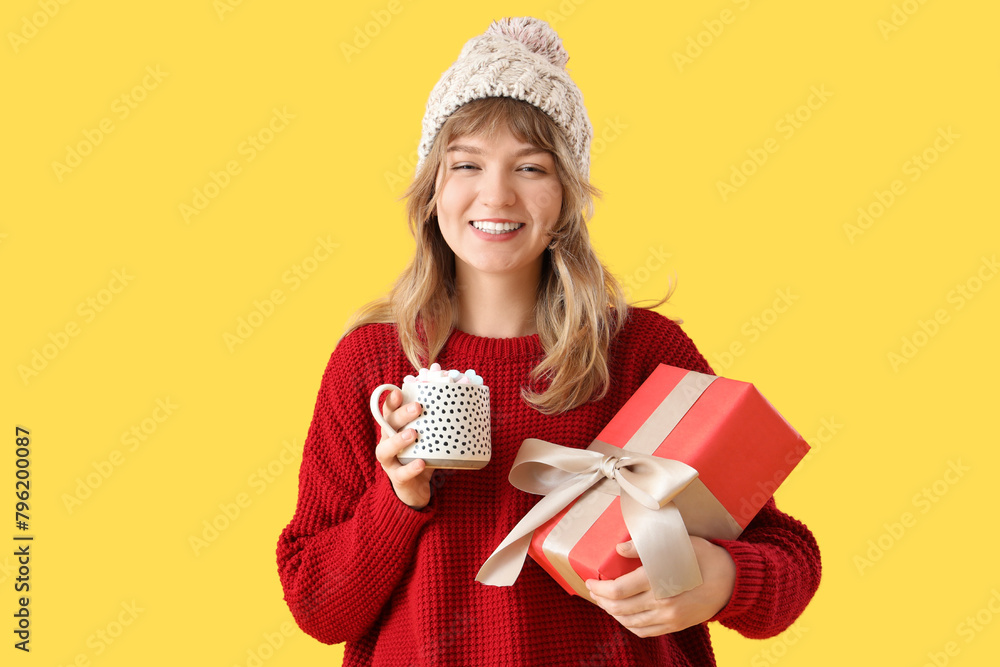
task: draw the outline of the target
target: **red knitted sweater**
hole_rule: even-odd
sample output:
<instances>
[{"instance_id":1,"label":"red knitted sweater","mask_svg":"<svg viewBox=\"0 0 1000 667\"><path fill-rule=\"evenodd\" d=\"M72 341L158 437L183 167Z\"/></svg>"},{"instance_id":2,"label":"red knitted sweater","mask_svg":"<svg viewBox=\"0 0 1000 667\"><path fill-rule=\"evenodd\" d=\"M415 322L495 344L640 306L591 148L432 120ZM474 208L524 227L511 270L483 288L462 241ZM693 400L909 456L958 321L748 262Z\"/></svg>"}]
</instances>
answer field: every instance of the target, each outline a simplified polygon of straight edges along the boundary
<instances>
[{"instance_id":1,"label":"red knitted sweater","mask_svg":"<svg viewBox=\"0 0 1000 667\"><path fill-rule=\"evenodd\" d=\"M567 594L530 557L513 587L486 586L473 580L480 566L539 497L515 489L506 479L521 441L529 437L584 449L660 362L705 373L713 372L679 325L653 311L631 308L626 326L612 344L609 365L613 382L606 397L558 415L544 416L520 399L520 389L543 353L538 335L506 339L482 338L454 329L438 361L443 368L476 369L491 390L492 462L479 471L435 470L430 505L418 512L399 501L373 453L381 434L368 408L371 390L385 382L399 383L413 370L403 353L393 324L370 324L353 331L338 344L324 373L303 454L296 511L277 542L277 563L286 601L300 628L323 643L346 642L344 665L520 665L552 667L562 665L715 665L707 624L655 638L638 638L593 603ZM820 556L814 537L803 524L776 509L772 499L736 541L715 541L729 551L737 567L735 590L729 603L714 619L748 637L765 638L786 629L804 609L820 582Z\"/></svg>"}]
</instances>

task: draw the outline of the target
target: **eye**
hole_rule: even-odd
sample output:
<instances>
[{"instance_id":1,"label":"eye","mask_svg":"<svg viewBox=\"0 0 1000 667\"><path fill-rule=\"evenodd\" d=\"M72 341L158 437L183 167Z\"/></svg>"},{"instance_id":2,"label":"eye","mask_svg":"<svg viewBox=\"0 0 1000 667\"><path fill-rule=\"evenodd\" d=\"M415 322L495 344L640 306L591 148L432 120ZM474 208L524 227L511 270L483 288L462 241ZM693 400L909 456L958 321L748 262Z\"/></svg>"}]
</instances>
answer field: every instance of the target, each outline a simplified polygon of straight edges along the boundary
<instances>
[{"instance_id":1,"label":"eye","mask_svg":"<svg viewBox=\"0 0 1000 667\"><path fill-rule=\"evenodd\" d=\"M458 164L451 167L452 170L469 170L478 168L474 165L470 164Z\"/></svg>"},{"instance_id":2,"label":"eye","mask_svg":"<svg viewBox=\"0 0 1000 667\"><path fill-rule=\"evenodd\" d=\"M532 171L534 173L546 173L545 170L539 167L531 165L527 165L521 169Z\"/></svg>"}]
</instances>

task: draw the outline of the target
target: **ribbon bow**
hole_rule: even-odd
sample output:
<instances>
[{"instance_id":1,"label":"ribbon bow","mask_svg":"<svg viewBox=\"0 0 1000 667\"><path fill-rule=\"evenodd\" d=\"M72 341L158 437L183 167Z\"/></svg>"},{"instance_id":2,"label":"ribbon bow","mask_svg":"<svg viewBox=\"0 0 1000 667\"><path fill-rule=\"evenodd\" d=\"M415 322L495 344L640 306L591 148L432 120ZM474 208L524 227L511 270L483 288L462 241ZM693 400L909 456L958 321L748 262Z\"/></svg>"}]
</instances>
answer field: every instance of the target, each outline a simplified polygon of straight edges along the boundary
<instances>
[{"instance_id":1,"label":"ribbon bow","mask_svg":"<svg viewBox=\"0 0 1000 667\"><path fill-rule=\"evenodd\" d=\"M622 449L600 441L593 442L588 449L569 448L536 439L526 439L519 450L509 475L510 483L523 491L544 496L519 522L484 563L477 574L476 580L489 585L506 586L513 584L522 568L534 531L555 516L574 500L589 489L620 496L623 519L657 598L670 597L701 584L702 580L696 557L680 512L671 501L699 476L695 469L681 462ZM587 599L587 591L576 591Z\"/></svg>"}]
</instances>

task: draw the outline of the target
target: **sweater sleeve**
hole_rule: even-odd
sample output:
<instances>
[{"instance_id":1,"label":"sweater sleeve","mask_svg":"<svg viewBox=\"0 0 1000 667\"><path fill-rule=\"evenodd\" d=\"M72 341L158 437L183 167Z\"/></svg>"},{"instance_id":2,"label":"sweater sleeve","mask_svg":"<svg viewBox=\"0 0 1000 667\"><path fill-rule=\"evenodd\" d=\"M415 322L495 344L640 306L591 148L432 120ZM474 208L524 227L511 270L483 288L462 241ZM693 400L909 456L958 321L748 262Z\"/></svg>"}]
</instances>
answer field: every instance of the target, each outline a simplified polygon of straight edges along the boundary
<instances>
[{"instance_id":1,"label":"sweater sleeve","mask_svg":"<svg viewBox=\"0 0 1000 667\"><path fill-rule=\"evenodd\" d=\"M802 523L778 510L772 497L736 540L709 540L728 551L736 566L736 579L733 593L728 604L708 621L717 621L749 638L766 638L779 634L790 626L802 612L817 590L821 574L821 561L818 545L811 531ZM661 362L703 373L716 374L677 323L657 315L659 330L657 338L668 345L661 355Z\"/></svg>"},{"instance_id":2,"label":"sweater sleeve","mask_svg":"<svg viewBox=\"0 0 1000 667\"><path fill-rule=\"evenodd\" d=\"M331 644L360 639L377 620L383 607L411 564L419 532L433 515L433 503L422 511L413 510L400 501L373 454L377 439L375 424L368 408L368 394L379 382L365 388L357 377L359 356L350 352L344 338L334 351L323 377L305 445L299 475L298 499L294 516L282 532L277 543L277 563L285 601L301 629L323 643Z\"/></svg>"},{"instance_id":3,"label":"sweater sleeve","mask_svg":"<svg viewBox=\"0 0 1000 667\"><path fill-rule=\"evenodd\" d=\"M728 551L736 565L736 579L733 593L728 604L711 620L715 620L747 637L760 639L777 635L789 627L803 611L817 590L821 575L821 563L819 549L814 537L805 525L776 508L775 501L771 497L737 540L710 540Z\"/></svg>"}]
</instances>

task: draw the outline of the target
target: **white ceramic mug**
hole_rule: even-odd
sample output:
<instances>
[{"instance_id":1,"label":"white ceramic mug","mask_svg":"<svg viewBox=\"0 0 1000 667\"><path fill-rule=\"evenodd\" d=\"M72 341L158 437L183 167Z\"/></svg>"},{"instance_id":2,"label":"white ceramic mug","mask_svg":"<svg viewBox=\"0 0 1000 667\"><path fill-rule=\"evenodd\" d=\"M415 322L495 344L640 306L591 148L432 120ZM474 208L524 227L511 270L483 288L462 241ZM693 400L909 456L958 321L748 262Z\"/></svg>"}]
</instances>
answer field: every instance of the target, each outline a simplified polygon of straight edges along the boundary
<instances>
[{"instance_id":1,"label":"white ceramic mug","mask_svg":"<svg viewBox=\"0 0 1000 667\"><path fill-rule=\"evenodd\" d=\"M491 444L489 390L485 385L424 382L403 383L402 389L392 384L383 384L375 389L370 400L371 412L385 433L392 437L397 432L384 419L379 408L379 400L384 392L393 389L401 390L404 404L416 401L423 409L420 415L402 428L414 428L417 434L415 442L400 452L397 458L404 465L418 459L424 459L428 468L479 469L485 466L491 459Z\"/></svg>"}]
</instances>

